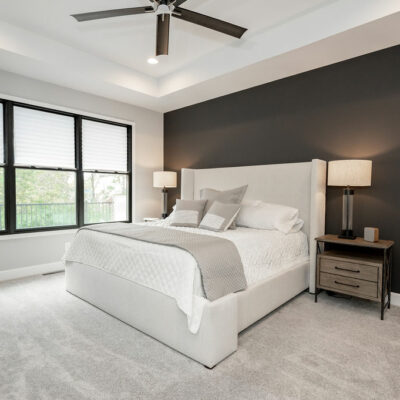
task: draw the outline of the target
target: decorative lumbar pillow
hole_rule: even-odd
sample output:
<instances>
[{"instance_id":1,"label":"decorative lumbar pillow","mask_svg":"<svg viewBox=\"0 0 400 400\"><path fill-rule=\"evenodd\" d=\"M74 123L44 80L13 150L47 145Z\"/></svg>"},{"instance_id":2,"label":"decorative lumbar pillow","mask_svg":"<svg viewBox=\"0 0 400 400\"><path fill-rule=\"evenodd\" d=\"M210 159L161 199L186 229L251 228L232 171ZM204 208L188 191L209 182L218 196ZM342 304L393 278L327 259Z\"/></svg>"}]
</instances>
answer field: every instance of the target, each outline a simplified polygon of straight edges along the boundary
<instances>
[{"instance_id":1,"label":"decorative lumbar pillow","mask_svg":"<svg viewBox=\"0 0 400 400\"><path fill-rule=\"evenodd\" d=\"M218 201L214 201L212 205L208 211L203 218L200 224L200 228L219 232L227 230L233 222L239 212L240 208L240 204L230 204L222 203Z\"/></svg>"},{"instance_id":2,"label":"decorative lumbar pillow","mask_svg":"<svg viewBox=\"0 0 400 400\"><path fill-rule=\"evenodd\" d=\"M258 229L274 230L278 230L284 233L291 233L299 231L303 226L304 222L299 217L299 210L294 208L282 205L262 202L262 201L243 204L235 223L240 226Z\"/></svg>"},{"instance_id":3,"label":"decorative lumbar pillow","mask_svg":"<svg viewBox=\"0 0 400 400\"><path fill-rule=\"evenodd\" d=\"M175 209L172 217L171 226L188 227L198 227L204 213L204 209L206 204L206 200L177 200Z\"/></svg>"},{"instance_id":4,"label":"decorative lumbar pillow","mask_svg":"<svg viewBox=\"0 0 400 400\"><path fill-rule=\"evenodd\" d=\"M207 200L206 208L205 209L205 214L210 209L214 201L218 201L222 203L236 204L240 204L246 192L248 185L244 186L225 191L220 191L213 189L205 188L200 191L200 198ZM235 219L231 225L231 229L236 229Z\"/></svg>"}]
</instances>

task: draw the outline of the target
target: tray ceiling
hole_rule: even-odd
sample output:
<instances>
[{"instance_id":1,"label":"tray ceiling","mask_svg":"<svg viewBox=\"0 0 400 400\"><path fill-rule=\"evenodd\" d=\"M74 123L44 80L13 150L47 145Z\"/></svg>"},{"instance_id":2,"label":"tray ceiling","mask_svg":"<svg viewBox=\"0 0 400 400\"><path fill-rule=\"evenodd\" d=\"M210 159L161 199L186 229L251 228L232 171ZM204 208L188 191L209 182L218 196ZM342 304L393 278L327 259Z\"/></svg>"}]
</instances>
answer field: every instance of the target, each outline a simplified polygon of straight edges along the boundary
<instances>
[{"instance_id":1,"label":"tray ceiling","mask_svg":"<svg viewBox=\"0 0 400 400\"><path fill-rule=\"evenodd\" d=\"M92 11L149 5L147 0L14 0L0 3L0 68L35 78L160 111L166 111L239 90L333 62L400 43L399 1L353 0L187 0L183 7L246 27L248 31L240 40L173 18L171 27L169 56L160 56L158 65L148 65L147 58L154 56L155 48L156 18L154 14L138 15L81 23L77 23L69 14Z\"/></svg>"}]
</instances>

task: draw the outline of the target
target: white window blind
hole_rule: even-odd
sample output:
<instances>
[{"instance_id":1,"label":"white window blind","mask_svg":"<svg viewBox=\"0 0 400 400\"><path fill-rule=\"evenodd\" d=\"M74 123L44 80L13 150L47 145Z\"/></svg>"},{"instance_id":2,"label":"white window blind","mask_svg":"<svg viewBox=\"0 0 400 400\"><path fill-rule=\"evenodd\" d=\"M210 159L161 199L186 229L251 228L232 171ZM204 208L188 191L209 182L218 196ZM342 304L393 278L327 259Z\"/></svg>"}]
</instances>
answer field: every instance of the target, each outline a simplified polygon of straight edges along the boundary
<instances>
[{"instance_id":1,"label":"white window blind","mask_svg":"<svg viewBox=\"0 0 400 400\"><path fill-rule=\"evenodd\" d=\"M4 104L0 103L0 165L4 164L4 135L3 128L4 130L3 117L3 105Z\"/></svg>"},{"instance_id":2,"label":"white window blind","mask_svg":"<svg viewBox=\"0 0 400 400\"><path fill-rule=\"evenodd\" d=\"M84 119L82 122L82 153L83 169L88 170L116 171L123 172L127 172L127 128L109 124L96 122Z\"/></svg>"},{"instance_id":3,"label":"white window blind","mask_svg":"<svg viewBox=\"0 0 400 400\"><path fill-rule=\"evenodd\" d=\"M24 165L44 167L75 168L75 149L74 118L67 116L21 107L14 107L14 139L15 165Z\"/></svg>"}]
</instances>

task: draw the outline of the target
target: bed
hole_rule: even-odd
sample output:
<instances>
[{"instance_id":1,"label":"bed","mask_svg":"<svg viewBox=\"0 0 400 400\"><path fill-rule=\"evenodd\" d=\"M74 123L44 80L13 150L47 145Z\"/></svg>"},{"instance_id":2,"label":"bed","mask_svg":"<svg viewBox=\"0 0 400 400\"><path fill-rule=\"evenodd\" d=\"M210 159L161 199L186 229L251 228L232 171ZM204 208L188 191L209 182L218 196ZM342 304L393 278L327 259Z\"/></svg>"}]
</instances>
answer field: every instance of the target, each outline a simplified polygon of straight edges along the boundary
<instances>
[{"instance_id":1,"label":"bed","mask_svg":"<svg viewBox=\"0 0 400 400\"><path fill-rule=\"evenodd\" d=\"M257 271L242 253L248 285L247 290L229 294L214 301L204 299L198 289L194 288L193 304L185 304L191 300L184 296L182 301L163 287L157 287L157 279L146 277L130 279L129 252L124 265L121 256L116 264L108 255L117 249L119 254L130 245L122 240L108 237L103 234L86 231L86 239L80 241L90 247L92 256L97 255L99 261L93 262L81 257L78 262L72 257L66 263L66 287L68 291L202 364L211 368L235 351L238 345L238 333L306 289L315 290L315 247L314 238L324 233L325 217L325 193L326 163L319 159L311 162L211 169L183 169L181 177L181 199L198 199L200 191L203 187L225 190L247 184L248 188L244 200L262 200L298 208L304 221L303 232L289 238L293 243L289 244L283 236L264 237L273 244L272 248L289 246L295 250L282 266L270 261L267 273ZM182 254L175 252L175 263L162 251L155 250L156 246L167 247L153 244L136 243L131 253L135 263L143 263L143 271L165 262L164 268L174 270L178 283L184 278L184 269L178 269L179 265L191 262ZM259 237L243 228L225 234L238 246L247 237L250 244ZM304 240L309 254L304 253ZM142 257L147 254L157 258ZM284 251L278 249L278 254Z\"/></svg>"}]
</instances>

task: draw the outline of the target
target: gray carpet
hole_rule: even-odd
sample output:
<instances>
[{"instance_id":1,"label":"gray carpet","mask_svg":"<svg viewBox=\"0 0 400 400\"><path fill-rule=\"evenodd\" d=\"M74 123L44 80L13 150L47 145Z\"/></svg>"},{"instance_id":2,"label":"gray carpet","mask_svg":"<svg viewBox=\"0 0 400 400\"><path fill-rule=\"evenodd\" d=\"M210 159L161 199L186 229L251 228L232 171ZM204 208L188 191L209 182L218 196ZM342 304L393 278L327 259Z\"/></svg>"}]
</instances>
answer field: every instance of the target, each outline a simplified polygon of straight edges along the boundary
<instances>
[{"instance_id":1,"label":"gray carpet","mask_svg":"<svg viewBox=\"0 0 400 400\"><path fill-rule=\"evenodd\" d=\"M392 307L383 323L379 320L377 304L363 301L331 298L322 293L318 304L314 304L312 296L304 293L241 334L239 338L239 350L211 371L193 361L69 294L64 291L64 274L56 274L0 284L0 400L79 399L175 399L341 399L400 399L400 308Z\"/></svg>"}]
</instances>

